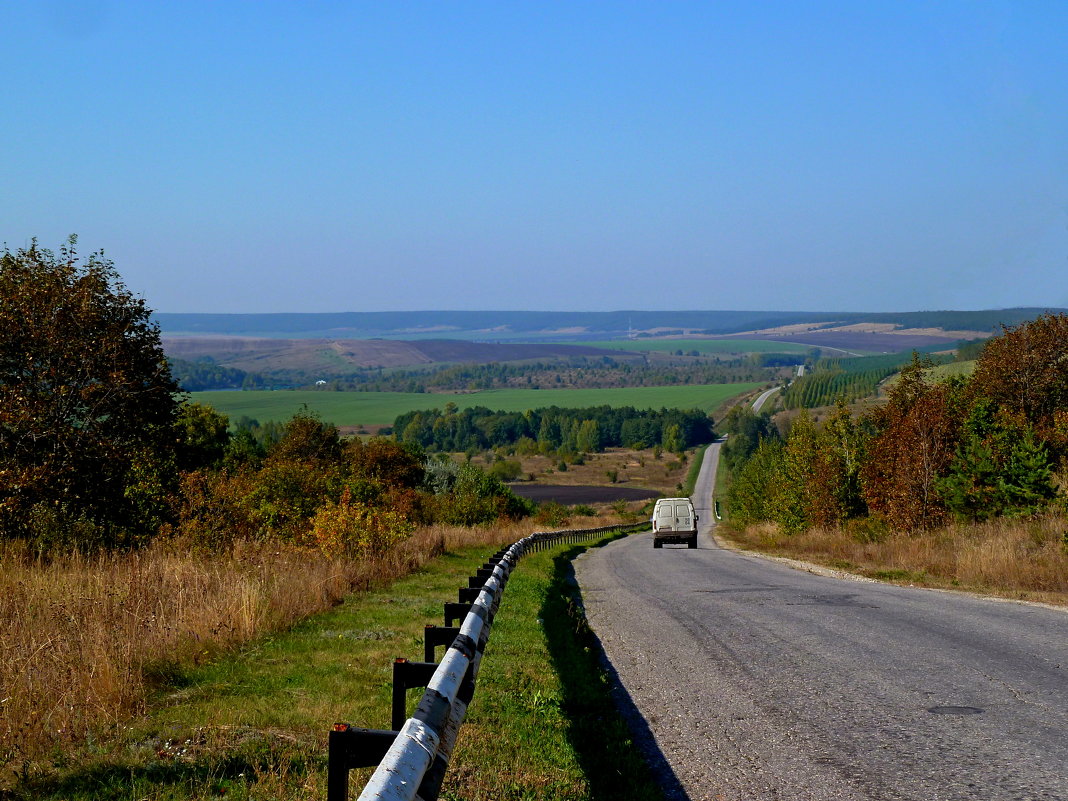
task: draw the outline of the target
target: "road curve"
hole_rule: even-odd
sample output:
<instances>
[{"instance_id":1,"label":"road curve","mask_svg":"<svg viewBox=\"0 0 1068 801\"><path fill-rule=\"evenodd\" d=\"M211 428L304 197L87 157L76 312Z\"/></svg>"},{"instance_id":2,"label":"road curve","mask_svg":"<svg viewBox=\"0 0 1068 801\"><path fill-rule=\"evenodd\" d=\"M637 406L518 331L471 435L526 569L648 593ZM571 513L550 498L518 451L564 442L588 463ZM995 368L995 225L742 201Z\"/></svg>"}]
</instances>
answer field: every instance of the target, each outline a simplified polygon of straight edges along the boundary
<instances>
[{"instance_id":1,"label":"road curve","mask_svg":"<svg viewBox=\"0 0 1068 801\"><path fill-rule=\"evenodd\" d=\"M765 403L774 393L779 391L782 387L776 386L761 393L752 404L752 408L754 412L759 412Z\"/></svg>"},{"instance_id":2,"label":"road curve","mask_svg":"<svg viewBox=\"0 0 1068 801\"><path fill-rule=\"evenodd\" d=\"M746 800L913 799L927 801L1068 799L1068 614L1054 610L949 593L813 575L770 560L717 548L708 533L713 517L708 508L719 448L709 447L695 497L703 527L698 551L668 546L654 551L650 534L636 535L584 554L574 565L587 613L619 680L622 704L641 714L637 732L673 798Z\"/></svg>"}]
</instances>

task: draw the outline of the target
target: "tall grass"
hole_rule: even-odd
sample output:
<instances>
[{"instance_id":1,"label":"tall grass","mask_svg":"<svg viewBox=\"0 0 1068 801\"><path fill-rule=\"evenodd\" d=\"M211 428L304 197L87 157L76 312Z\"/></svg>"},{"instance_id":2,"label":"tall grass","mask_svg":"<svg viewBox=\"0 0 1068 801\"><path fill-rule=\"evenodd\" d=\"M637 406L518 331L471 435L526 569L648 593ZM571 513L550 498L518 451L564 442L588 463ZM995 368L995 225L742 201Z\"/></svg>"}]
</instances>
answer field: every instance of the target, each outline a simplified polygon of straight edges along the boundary
<instances>
[{"instance_id":1,"label":"tall grass","mask_svg":"<svg viewBox=\"0 0 1068 801\"><path fill-rule=\"evenodd\" d=\"M43 560L15 542L0 547L0 787L17 771L30 770L43 760L59 758L74 745L105 736L129 716L145 709L155 686L172 683L184 665L197 664L336 604L351 591L379 587L416 569L443 551L468 545L496 545L515 541L535 529L534 520L512 524L470 528L435 526L422 529L378 559L330 558L315 550L244 543L225 554L204 555L161 543L134 553L92 556L73 555ZM606 518L582 518L582 526L606 525Z\"/></svg>"},{"instance_id":2,"label":"tall grass","mask_svg":"<svg viewBox=\"0 0 1068 801\"><path fill-rule=\"evenodd\" d=\"M801 534L785 535L773 524L762 524L743 530L721 528L733 541L760 550L812 560L879 578L936 586L965 588L1011 598L1068 604L1068 518L1061 514L1052 514L1029 520L1003 518L979 524L955 524L919 535L886 534L859 525L848 529L811 529Z\"/></svg>"}]
</instances>

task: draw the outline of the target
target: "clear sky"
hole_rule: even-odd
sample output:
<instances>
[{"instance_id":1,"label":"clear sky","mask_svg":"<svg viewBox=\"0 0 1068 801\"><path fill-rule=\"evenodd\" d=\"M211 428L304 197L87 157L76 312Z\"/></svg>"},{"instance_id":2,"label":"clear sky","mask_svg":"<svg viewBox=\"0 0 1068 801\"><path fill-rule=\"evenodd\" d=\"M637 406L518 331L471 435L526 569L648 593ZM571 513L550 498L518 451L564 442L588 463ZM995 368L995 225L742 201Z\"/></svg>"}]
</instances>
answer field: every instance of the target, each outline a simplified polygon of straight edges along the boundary
<instances>
[{"instance_id":1,"label":"clear sky","mask_svg":"<svg viewBox=\"0 0 1068 801\"><path fill-rule=\"evenodd\" d=\"M77 232L83 253L104 247L131 289L165 312L346 311L436 309L744 309L876 311L1068 304L1068 2L757 2L589 2L150 2L0 3L0 241L19 248L34 236L52 248Z\"/></svg>"}]
</instances>

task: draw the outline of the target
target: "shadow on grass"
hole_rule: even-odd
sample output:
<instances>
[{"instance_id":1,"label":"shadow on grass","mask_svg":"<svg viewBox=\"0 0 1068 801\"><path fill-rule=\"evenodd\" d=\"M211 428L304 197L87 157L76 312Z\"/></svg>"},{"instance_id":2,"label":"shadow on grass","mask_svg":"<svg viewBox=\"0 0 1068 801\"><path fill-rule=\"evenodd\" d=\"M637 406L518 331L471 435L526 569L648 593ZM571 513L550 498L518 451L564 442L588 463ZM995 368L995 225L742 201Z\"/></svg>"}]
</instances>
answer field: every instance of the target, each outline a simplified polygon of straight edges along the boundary
<instances>
[{"instance_id":1,"label":"shadow on grass","mask_svg":"<svg viewBox=\"0 0 1068 801\"><path fill-rule=\"evenodd\" d=\"M667 798L673 801L688 801L688 796L657 744L651 731L605 656L601 644L587 623L579 597L571 560L589 548L604 546L617 537L608 537L590 546L574 546L554 557L552 578L540 613L553 667L560 678L563 689L562 709L569 722L568 736L589 783L591 801L604 801L622 799L648 801Z\"/></svg>"},{"instance_id":2,"label":"shadow on grass","mask_svg":"<svg viewBox=\"0 0 1068 801\"><path fill-rule=\"evenodd\" d=\"M32 799L62 799L66 801L106 799L117 801L149 797L160 798L216 795L243 800L254 795L260 776L284 776L296 781L310 772L325 769L325 753L293 745L259 740L245 743L223 752L209 752L190 759L180 756L144 760L128 759L100 760L84 767L69 769L57 775L28 778L13 789L0 792L0 801L28 801Z\"/></svg>"}]
</instances>

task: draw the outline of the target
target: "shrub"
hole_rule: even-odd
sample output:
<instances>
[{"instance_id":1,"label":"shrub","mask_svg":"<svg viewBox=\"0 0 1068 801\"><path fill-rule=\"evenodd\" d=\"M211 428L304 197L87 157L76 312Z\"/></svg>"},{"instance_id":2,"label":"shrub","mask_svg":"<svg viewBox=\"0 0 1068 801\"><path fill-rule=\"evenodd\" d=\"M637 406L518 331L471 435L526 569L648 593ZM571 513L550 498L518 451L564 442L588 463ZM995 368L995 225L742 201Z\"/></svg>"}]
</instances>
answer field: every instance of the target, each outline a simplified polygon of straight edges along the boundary
<instances>
[{"instance_id":1,"label":"shrub","mask_svg":"<svg viewBox=\"0 0 1068 801\"><path fill-rule=\"evenodd\" d=\"M519 461L511 460L496 461L489 470L489 475L502 481L513 481L518 479L522 474L522 466Z\"/></svg>"},{"instance_id":2,"label":"shrub","mask_svg":"<svg viewBox=\"0 0 1068 801\"><path fill-rule=\"evenodd\" d=\"M568 525L570 521L569 511L567 507L555 501L547 501L539 505L535 514L535 520L539 525L554 528L560 528Z\"/></svg>"},{"instance_id":3,"label":"shrub","mask_svg":"<svg viewBox=\"0 0 1068 801\"><path fill-rule=\"evenodd\" d=\"M353 502L346 486L338 503L329 502L317 512L311 524L312 539L326 554L358 553L379 556L386 552L390 547L410 535L415 526L401 514L390 509L369 507L359 502Z\"/></svg>"}]
</instances>

